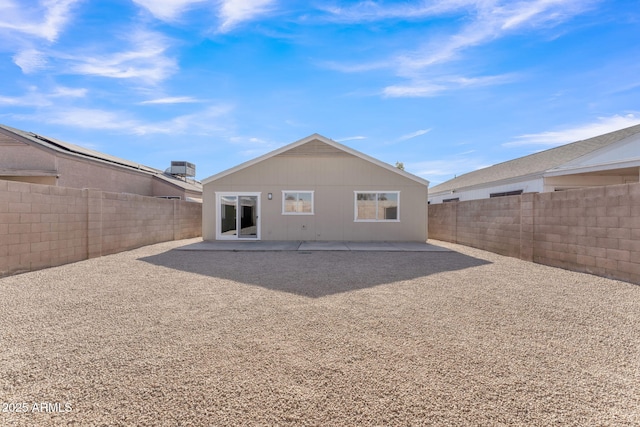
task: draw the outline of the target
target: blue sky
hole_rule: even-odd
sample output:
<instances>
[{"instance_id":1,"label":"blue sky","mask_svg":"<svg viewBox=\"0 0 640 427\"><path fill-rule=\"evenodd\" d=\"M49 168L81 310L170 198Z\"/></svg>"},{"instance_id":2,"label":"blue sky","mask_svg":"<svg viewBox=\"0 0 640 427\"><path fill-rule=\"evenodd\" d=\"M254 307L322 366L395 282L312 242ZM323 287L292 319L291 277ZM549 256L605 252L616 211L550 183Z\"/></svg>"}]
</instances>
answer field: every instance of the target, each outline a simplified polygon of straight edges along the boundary
<instances>
[{"instance_id":1,"label":"blue sky","mask_svg":"<svg viewBox=\"0 0 640 427\"><path fill-rule=\"evenodd\" d=\"M199 180L316 132L389 163L403 162L406 170L430 180L433 186L462 173L552 147L640 123L640 3L636 0L543 0L521 1L477 0L424 1L152 0L0 0L0 123L57 138L163 170L174 160L195 162Z\"/></svg>"}]
</instances>

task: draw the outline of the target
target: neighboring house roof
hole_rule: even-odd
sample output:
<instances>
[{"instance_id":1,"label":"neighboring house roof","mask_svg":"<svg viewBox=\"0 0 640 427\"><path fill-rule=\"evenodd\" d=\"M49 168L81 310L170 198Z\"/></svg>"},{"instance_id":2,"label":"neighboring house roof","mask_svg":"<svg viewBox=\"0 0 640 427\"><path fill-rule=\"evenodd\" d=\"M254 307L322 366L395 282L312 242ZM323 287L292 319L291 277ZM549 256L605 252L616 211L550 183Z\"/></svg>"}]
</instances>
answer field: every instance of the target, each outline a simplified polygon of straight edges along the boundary
<instances>
[{"instance_id":1,"label":"neighboring house roof","mask_svg":"<svg viewBox=\"0 0 640 427\"><path fill-rule=\"evenodd\" d=\"M461 189L506 180L526 177L531 178L540 177L547 171L558 168L567 163L616 143L640 132L640 124L591 138L571 143L508 161L461 175L455 178L435 186L430 189L431 194Z\"/></svg>"},{"instance_id":2,"label":"neighboring house roof","mask_svg":"<svg viewBox=\"0 0 640 427\"><path fill-rule=\"evenodd\" d=\"M321 135L316 133L275 150L261 156L209 177L201 181L205 185L221 178L249 167L273 157L287 152L296 153L296 148L314 141L318 141L343 152L350 154L414 181L427 186L429 185L429 181L420 177L414 175L389 164L376 159Z\"/></svg>"},{"instance_id":3,"label":"neighboring house roof","mask_svg":"<svg viewBox=\"0 0 640 427\"><path fill-rule=\"evenodd\" d=\"M165 173L163 171L113 156L66 142L53 138L40 135L30 132L24 131L0 124L0 128L38 145L57 152L85 159L106 163L130 170L150 174L162 180L180 188L190 191L201 192L202 188L200 183L196 182L183 181Z\"/></svg>"}]
</instances>

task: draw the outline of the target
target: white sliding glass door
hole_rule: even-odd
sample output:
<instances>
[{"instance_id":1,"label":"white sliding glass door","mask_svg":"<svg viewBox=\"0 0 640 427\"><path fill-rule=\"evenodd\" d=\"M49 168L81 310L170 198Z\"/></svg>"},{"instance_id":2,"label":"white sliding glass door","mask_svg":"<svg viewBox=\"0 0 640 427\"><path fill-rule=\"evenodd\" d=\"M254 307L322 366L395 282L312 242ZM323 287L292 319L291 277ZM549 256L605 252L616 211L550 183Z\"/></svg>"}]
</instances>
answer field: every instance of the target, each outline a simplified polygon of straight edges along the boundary
<instances>
[{"instance_id":1,"label":"white sliding glass door","mask_svg":"<svg viewBox=\"0 0 640 427\"><path fill-rule=\"evenodd\" d=\"M223 193L216 193L216 216L217 220L216 229L216 238L219 240L260 240L260 225L259 221L260 209L260 193L239 193L225 192Z\"/></svg>"}]
</instances>

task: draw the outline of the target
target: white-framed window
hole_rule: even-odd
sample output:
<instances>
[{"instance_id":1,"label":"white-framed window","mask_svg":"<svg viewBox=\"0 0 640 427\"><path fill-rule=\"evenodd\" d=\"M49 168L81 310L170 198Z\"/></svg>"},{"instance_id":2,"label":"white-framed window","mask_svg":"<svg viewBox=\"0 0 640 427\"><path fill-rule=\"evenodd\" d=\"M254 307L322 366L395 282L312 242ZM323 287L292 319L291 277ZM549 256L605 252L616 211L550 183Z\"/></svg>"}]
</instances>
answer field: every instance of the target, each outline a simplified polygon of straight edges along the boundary
<instances>
[{"instance_id":1,"label":"white-framed window","mask_svg":"<svg viewBox=\"0 0 640 427\"><path fill-rule=\"evenodd\" d=\"M314 215L314 191L283 190L282 193L282 215Z\"/></svg>"},{"instance_id":2,"label":"white-framed window","mask_svg":"<svg viewBox=\"0 0 640 427\"><path fill-rule=\"evenodd\" d=\"M359 222L400 222L400 217L399 207L400 205L400 191L355 191L355 217L354 221Z\"/></svg>"}]
</instances>

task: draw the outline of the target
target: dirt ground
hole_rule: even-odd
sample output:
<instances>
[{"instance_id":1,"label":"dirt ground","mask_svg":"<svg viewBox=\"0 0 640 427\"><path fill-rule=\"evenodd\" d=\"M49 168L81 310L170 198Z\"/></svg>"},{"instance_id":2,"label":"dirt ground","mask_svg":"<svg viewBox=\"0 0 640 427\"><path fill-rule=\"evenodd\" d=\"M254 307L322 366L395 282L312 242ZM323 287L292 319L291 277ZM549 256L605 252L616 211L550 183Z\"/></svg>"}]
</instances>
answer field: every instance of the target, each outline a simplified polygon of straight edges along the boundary
<instances>
[{"instance_id":1,"label":"dirt ground","mask_svg":"<svg viewBox=\"0 0 640 427\"><path fill-rule=\"evenodd\" d=\"M400 426L411 425L640 426L640 286L539 265L452 244L431 242L454 250L448 252L192 252L171 250L198 240L163 243L109 256L0 279L0 425L155 426L245 425L340 426Z\"/></svg>"}]
</instances>

